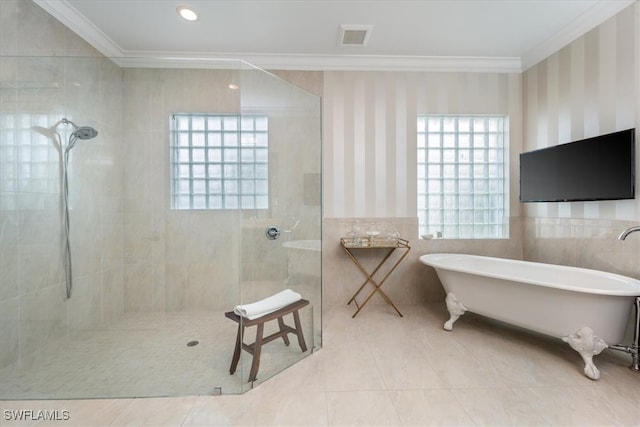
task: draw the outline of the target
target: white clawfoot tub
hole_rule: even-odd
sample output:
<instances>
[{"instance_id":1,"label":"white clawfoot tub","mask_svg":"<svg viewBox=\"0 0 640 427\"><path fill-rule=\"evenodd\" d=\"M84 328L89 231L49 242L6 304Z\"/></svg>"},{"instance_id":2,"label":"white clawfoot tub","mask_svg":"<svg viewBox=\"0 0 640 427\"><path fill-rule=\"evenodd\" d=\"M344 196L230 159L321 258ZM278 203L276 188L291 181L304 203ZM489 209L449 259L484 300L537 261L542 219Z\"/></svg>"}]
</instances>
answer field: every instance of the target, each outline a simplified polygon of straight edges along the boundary
<instances>
[{"instance_id":1,"label":"white clawfoot tub","mask_svg":"<svg viewBox=\"0 0 640 427\"><path fill-rule=\"evenodd\" d=\"M573 349L579 352L585 363L585 373L589 378L599 379L599 372L591 358L609 345L618 344L623 340L628 320L636 299L640 294L640 280L596 270L507 259L460 254L447 254L441 253L420 256L421 262L434 268L447 294L446 303L451 317L445 324L445 329L451 330L455 322L466 310L561 339L570 344Z\"/></svg>"}]
</instances>

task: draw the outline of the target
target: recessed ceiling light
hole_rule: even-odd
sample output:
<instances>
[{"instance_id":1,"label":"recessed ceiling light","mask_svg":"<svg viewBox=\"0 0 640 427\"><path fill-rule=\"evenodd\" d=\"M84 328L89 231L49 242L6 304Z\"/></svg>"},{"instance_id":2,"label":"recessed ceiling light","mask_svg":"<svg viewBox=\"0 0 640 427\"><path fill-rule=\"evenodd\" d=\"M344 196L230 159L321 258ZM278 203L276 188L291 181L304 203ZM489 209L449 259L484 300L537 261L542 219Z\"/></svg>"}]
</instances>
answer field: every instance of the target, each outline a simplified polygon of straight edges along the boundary
<instances>
[{"instance_id":1,"label":"recessed ceiling light","mask_svg":"<svg viewBox=\"0 0 640 427\"><path fill-rule=\"evenodd\" d=\"M232 90L236 90L239 89L239 85L234 83L232 83L228 85L228 88Z\"/></svg>"},{"instance_id":2,"label":"recessed ceiling light","mask_svg":"<svg viewBox=\"0 0 640 427\"><path fill-rule=\"evenodd\" d=\"M198 19L196 12L189 8L185 6L181 6L177 7L177 13L184 19L190 21L194 21Z\"/></svg>"}]
</instances>

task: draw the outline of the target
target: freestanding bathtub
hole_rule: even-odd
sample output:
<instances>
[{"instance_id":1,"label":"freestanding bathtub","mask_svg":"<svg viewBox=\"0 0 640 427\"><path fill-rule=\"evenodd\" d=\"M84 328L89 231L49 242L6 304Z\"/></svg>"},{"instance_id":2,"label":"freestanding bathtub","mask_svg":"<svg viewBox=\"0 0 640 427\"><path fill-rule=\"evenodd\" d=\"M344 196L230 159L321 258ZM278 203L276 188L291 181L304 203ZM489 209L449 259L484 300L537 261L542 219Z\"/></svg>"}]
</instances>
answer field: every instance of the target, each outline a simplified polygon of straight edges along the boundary
<instances>
[{"instance_id":1,"label":"freestanding bathtub","mask_svg":"<svg viewBox=\"0 0 640 427\"><path fill-rule=\"evenodd\" d=\"M562 339L581 355L585 362L585 374L592 379L599 379L599 372L591 358L611 344L615 349L623 339L630 314L635 302L637 311L640 298L640 280L596 270L507 259L461 254L436 253L421 256L419 261L434 268L447 294L446 305L451 317L445 324L445 329L451 330L455 321L467 310L482 315ZM637 364L637 342L633 362Z\"/></svg>"}]
</instances>

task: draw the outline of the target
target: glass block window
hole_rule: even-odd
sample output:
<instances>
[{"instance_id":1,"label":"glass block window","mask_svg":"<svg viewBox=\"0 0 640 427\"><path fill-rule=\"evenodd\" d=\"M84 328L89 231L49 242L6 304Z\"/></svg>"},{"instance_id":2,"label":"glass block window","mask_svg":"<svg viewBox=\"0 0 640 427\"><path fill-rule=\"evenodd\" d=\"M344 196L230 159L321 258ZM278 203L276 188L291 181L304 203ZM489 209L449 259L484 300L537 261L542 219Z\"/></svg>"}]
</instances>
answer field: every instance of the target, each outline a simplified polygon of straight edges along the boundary
<instances>
[{"instance_id":1,"label":"glass block window","mask_svg":"<svg viewBox=\"0 0 640 427\"><path fill-rule=\"evenodd\" d=\"M428 234L449 239L487 239L508 237L507 204L508 173L506 169L505 128L505 116L420 116L417 120L417 174L418 184L417 205L420 235Z\"/></svg>"},{"instance_id":2,"label":"glass block window","mask_svg":"<svg viewBox=\"0 0 640 427\"><path fill-rule=\"evenodd\" d=\"M268 120L266 116L252 116L197 114L174 114L171 119L171 186L172 208L177 209L267 209L269 194L268 169Z\"/></svg>"},{"instance_id":3,"label":"glass block window","mask_svg":"<svg viewBox=\"0 0 640 427\"><path fill-rule=\"evenodd\" d=\"M16 194L21 192L57 194L61 191L60 186L60 159L56 144L61 143L63 147L67 144L70 131L68 126L59 125L60 116L56 114L46 114L24 113L8 114L3 111L0 117L0 194L2 192L1 209L16 209ZM59 140L49 132L58 123L57 131L60 136Z\"/></svg>"}]
</instances>

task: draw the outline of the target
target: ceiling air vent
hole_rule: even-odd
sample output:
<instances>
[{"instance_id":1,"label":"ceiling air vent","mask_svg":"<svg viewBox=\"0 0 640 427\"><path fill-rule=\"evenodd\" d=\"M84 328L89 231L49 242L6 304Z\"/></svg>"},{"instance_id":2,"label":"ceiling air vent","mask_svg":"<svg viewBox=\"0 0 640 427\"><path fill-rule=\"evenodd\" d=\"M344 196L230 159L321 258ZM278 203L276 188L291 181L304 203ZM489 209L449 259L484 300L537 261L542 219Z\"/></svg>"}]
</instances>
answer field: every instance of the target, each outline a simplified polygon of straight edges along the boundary
<instances>
[{"instance_id":1,"label":"ceiling air vent","mask_svg":"<svg viewBox=\"0 0 640 427\"><path fill-rule=\"evenodd\" d=\"M373 28L373 25L348 25L342 24L340 27L340 32L338 42L338 46L366 46Z\"/></svg>"}]
</instances>

